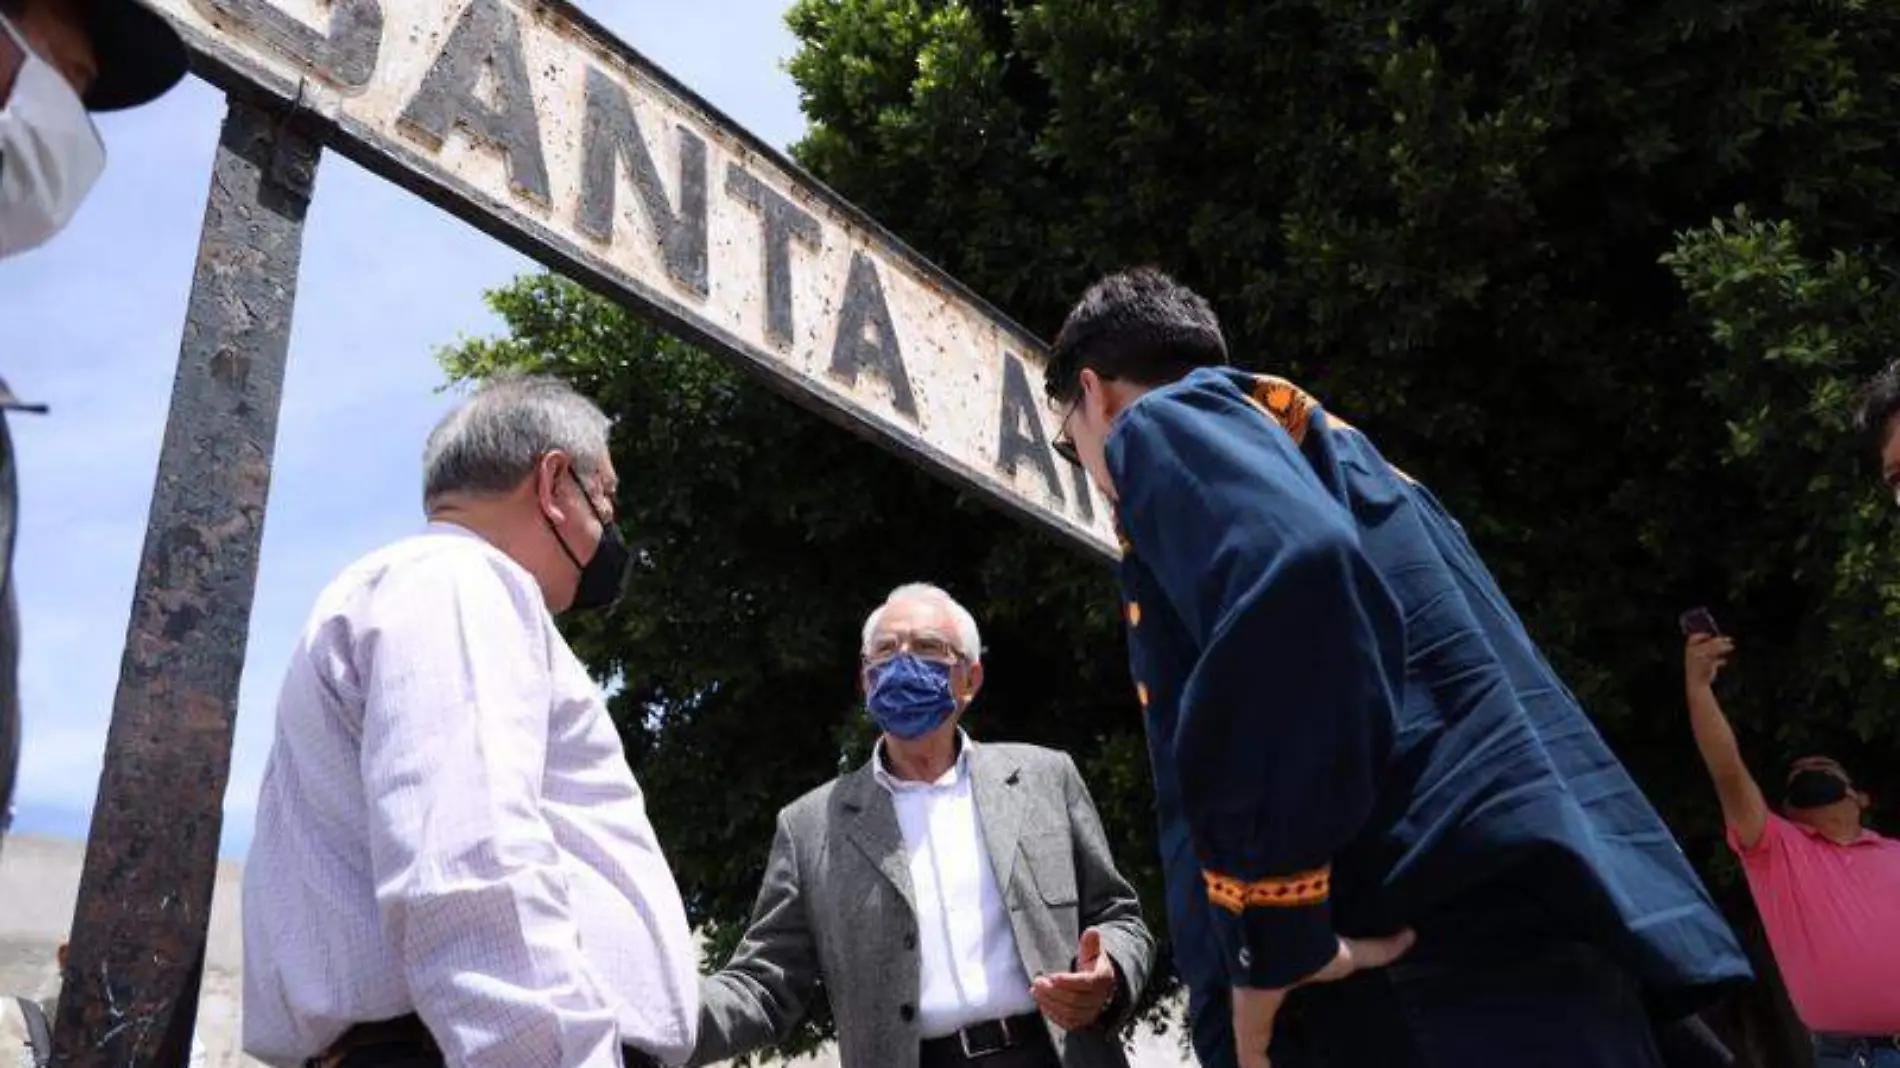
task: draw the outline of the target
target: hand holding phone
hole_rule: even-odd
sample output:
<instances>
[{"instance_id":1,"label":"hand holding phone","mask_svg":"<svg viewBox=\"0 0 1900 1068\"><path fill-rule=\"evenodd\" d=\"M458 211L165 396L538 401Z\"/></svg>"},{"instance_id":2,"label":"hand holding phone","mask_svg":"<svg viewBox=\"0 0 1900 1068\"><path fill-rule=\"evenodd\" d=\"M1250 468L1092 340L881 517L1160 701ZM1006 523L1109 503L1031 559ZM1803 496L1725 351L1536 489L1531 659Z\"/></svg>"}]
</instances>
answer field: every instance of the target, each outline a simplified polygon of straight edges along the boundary
<instances>
[{"instance_id":1,"label":"hand holding phone","mask_svg":"<svg viewBox=\"0 0 1900 1068\"><path fill-rule=\"evenodd\" d=\"M1679 619L1679 625L1688 643L1685 653L1685 669L1692 690L1711 687L1733 651L1735 643L1723 636L1711 613L1705 608L1698 607L1683 613Z\"/></svg>"},{"instance_id":2,"label":"hand holding phone","mask_svg":"<svg viewBox=\"0 0 1900 1068\"><path fill-rule=\"evenodd\" d=\"M1684 612L1679 618L1679 625L1684 636L1690 638L1701 636L1708 637L1720 636L1722 632L1707 607L1697 607Z\"/></svg>"}]
</instances>

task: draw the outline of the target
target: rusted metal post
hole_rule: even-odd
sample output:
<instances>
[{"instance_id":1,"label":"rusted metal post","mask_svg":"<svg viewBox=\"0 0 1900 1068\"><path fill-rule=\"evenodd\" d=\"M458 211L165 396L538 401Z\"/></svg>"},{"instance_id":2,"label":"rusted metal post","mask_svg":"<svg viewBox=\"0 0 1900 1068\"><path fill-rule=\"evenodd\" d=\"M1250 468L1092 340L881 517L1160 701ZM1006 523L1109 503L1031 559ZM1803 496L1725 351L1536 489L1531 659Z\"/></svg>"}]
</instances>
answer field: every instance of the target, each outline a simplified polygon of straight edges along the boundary
<instances>
[{"instance_id":1,"label":"rusted metal post","mask_svg":"<svg viewBox=\"0 0 1900 1068\"><path fill-rule=\"evenodd\" d=\"M162 1063L189 1049L214 884L225 788L278 421L306 210L319 156L319 144L277 114L232 97L219 144L87 852L56 1023L54 1064L71 1068L176 1068Z\"/></svg>"}]
</instances>

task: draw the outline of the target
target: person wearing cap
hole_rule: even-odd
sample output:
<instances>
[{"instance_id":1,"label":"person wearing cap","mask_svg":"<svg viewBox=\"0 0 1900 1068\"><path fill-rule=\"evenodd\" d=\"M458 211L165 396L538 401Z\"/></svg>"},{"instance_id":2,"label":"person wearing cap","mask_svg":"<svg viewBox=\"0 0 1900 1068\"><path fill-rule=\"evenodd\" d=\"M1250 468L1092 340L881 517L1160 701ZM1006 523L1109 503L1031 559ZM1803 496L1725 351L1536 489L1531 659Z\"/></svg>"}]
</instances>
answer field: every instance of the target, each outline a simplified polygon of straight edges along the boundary
<instances>
[{"instance_id":1,"label":"person wearing cap","mask_svg":"<svg viewBox=\"0 0 1900 1068\"><path fill-rule=\"evenodd\" d=\"M44 244L69 222L105 167L105 148L88 113L136 107L162 94L183 78L188 62L181 38L165 20L133 0L0 0L0 260ZM19 737L17 684L18 622L10 580L17 500L13 453L5 412L37 410L19 402L0 380L0 838L10 822Z\"/></svg>"},{"instance_id":2,"label":"person wearing cap","mask_svg":"<svg viewBox=\"0 0 1900 1068\"><path fill-rule=\"evenodd\" d=\"M164 19L133 0L0 0L0 137L0 258L22 253L48 241L69 222L104 169L106 150L89 113L126 109L151 101L179 82L187 68L186 52L178 34Z\"/></svg>"},{"instance_id":3,"label":"person wearing cap","mask_svg":"<svg viewBox=\"0 0 1900 1068\"><path fill-rule=\"evenodd\" d=\"M1819 754L1794 759L1787 769L1779 811L1773 807L1744 760L1737 738L1714 690L1715 681L1736 651L1734 638L1705 631L1688 636L1684 655L1687 702L1692 735L1717 793L1729 846L1739 858L1777 965L1799 1018L1811 1033L1818 1068L1900 1068L1900 842L1864 825L1871 802L1838 760Z\"/></svg>"}]
</instances>

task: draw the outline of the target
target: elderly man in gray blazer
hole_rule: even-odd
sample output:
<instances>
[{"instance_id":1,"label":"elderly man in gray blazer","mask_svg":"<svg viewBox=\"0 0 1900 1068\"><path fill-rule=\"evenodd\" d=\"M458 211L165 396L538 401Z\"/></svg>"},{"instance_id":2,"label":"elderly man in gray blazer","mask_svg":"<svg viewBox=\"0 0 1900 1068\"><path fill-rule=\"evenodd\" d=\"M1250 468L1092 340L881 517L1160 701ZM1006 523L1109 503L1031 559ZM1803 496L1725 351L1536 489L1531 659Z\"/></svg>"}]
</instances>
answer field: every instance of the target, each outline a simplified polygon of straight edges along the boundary
<instances>
[{"instance_id":1,"label":"elderly man in gray blazer","mask_svg":"<svg viewBox=\"0 0 1900 1068\"><path fill-rule=\"evenodd\" d=\"M976 621L940 588L914 584L896 590L867 620L863 634L861 683L868 711L883 733L868 764L827 783L783 809L749 930L726 968L704 980L695 1066L740 1055L785 1038L822 986L836 1020L842 1068L944 1068L978 1063L987 1068L1127 1068L1117 1032L1151 971L1154 947L1130 884L1116 871L1093 801L1069 756L1035 746L974 742L959 723L983 681Z\"/></svg>"}]
</instances>

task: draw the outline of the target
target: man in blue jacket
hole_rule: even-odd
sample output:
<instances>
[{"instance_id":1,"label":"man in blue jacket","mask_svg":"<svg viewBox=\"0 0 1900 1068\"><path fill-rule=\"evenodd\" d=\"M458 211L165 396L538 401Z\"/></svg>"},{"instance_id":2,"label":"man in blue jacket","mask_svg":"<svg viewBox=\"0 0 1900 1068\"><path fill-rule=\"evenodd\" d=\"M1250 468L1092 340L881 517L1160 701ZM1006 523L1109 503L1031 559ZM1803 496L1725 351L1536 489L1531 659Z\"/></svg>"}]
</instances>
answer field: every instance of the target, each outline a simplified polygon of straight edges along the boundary
<instances>
[{"instance_id":1,"label":"man in blue jacket","mask_svg":"<svg viewBox=\"0 0 1900 1068\"><path fill-rule=\"evenodd\" d=\"M1286 381L1230 370L1220 324L1204 299L1155 271L1140 270L1103 279L1083 296L1055 341L1045 388L1063 415L1056 450L1083 466L1114 505L1124 544L1122 578L1131 660L1154 763L1175 961L1189 988L1192 1039L1204 1066L1229 1068L1311 1065L1648 1068L1659 1063L1651 1021L1677 1020L1750 972L1739 947L1673 838L1540 653L1460 529L1429 492L1382 459L1369 440Z\"/></svg>"}]
</instances>

